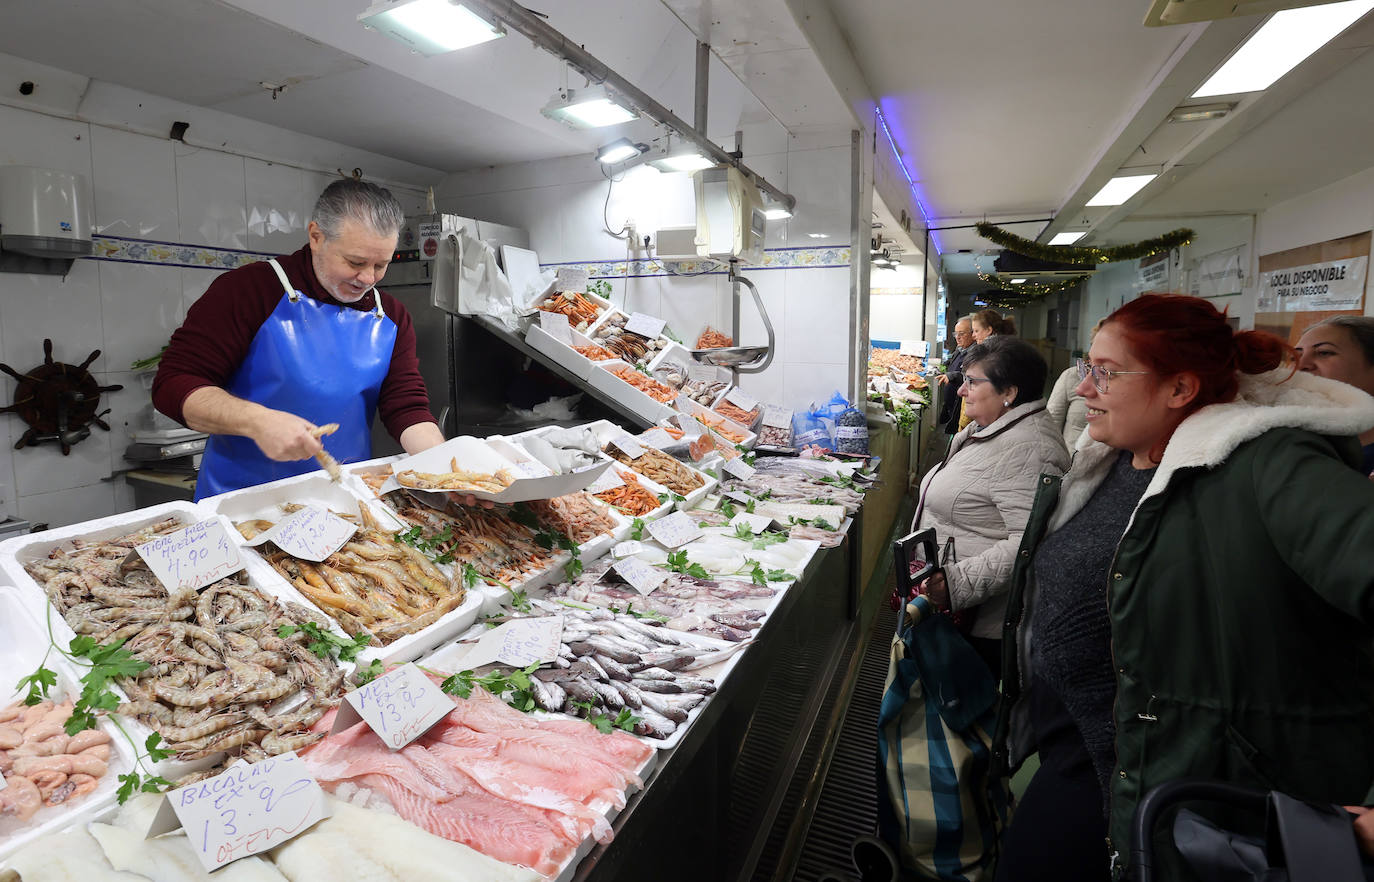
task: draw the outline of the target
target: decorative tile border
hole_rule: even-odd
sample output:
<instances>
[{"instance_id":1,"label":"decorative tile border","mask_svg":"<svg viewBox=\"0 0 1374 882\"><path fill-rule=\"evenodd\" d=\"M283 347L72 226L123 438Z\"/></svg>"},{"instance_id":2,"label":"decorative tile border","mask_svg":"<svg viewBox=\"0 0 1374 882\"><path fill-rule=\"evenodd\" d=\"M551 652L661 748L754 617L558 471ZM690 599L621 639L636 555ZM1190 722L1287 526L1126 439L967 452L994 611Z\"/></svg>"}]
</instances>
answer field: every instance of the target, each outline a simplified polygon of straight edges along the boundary
<instances>
[{"instance_id":1,"label":"decorative tile border","mask_svg":"<svg viewBox=\"0 0 1374 882\"><path fill-rule=\"evenodd\" d=\"M229 270L278 255L244 250L195 245L94 234L92 259L119 262L218 270ZM573 267L585 269L591 278L649 277L675 275L726 275L727 269L714 261L701 260L667 261L637 259L632 261L563 262L543 264L541 268ZM852 248L840 247L771 249L766 251L761 262L742 266L744 270L847 268L851 263Z\"/></svg>"},{"instance_id":2,"label":"decorative tile border","mask_svg":"<svg viewBox=\"0 0 1374 882\"><path fill-rule=\"evenodd\" d=\"M192 245L94 234L93 238L93 252L90 259L132 263L218 270L229 270L278 255L274 253L263 253L234 249Z\"/></svg>"},{"instance_id":3,"label":"decorative tile border","mask_svg":"<svg viewBox=\"0 0 1374 882\"><path fill-rule=\"evenodd\" d=\"M727 275L727 268L713 261L702 260L666 261L637 259L632 261L566 262L541 264L543 270L571 267L586 270L590 278L631 278L676 275ZM794 248L766 250L760 263L742 265L741 270L845 268L850 266L852 249L846 246L822 248Z\"/></svg>"}]
</instances>

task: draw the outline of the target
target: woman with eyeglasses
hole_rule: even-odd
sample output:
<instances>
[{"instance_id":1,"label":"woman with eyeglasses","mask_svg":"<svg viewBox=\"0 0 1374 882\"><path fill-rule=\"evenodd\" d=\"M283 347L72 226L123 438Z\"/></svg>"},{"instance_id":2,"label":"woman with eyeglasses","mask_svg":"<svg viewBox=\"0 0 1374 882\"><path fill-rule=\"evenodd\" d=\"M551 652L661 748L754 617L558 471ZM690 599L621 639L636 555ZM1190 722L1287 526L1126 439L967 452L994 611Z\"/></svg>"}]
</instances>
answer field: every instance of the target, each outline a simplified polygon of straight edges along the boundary
<instances>
[{"instance_id":1,"label":"woman with eyeglasses","mask_svg":"<svg viewBox=\"0 0 1374 882\"><path fill-rule=\"evenodd\" d=\"M925 589L939 607L966 613L967 636L997 678L1002 664L1000 652L1006 591L1010 589L1013 564L1041 473L1063 474L1070 459L1042 398L1048 366L1032 345L1012 337L994 336L969 348L963 363L963 382L958 391L973 422L953 437L947 457L923 481L913 529L934 528L944 553L944 570L925 582Z\"/></svg>"},{"instance_id":2,"label":"woman with eyeglasses","mask_svg":"<svg viewBox=\"0 0 1374 882\"><path fill-rule=\"evenodd\" d=\"M1004 837L999 880L1107 879L1110 866L1125 870L1132 814L1141 797L1159 783L1182 778L1216 779L1322 802L1365 803L1374 782L1374 633L1374 486L1350 469L1361 453L1353 437L1374 425L1374 399L1348 386L1281 367L1290 350L1276 337L1251 331L1235 332L1208 300L1146 294L1112 313L1094 338L1077 391L1088 401L1088 432L1067 475L1043 477L1018 560L1005 621L1016 651L1004 653L1003 698L995 738L997 764L1015 770L1032 751L1041 760ZM1168 843L1158 851L1171 865L1159 878L1191 878Z\"/></svg>"}]
</instances>

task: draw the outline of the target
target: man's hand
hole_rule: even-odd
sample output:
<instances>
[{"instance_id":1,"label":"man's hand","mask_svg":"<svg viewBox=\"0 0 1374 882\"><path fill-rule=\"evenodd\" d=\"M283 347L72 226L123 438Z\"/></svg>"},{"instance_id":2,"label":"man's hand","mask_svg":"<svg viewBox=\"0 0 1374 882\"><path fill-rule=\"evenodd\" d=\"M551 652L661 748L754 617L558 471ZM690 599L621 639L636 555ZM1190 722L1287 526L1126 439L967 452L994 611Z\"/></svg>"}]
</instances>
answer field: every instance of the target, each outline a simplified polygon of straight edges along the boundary
<instances>
[{"instance_id":1,"label":"man's hand","mask_svg":"<svg viewBox=\"0 0 1374 882\"><path fill-rule=\"evenodd\" d=\"M1345 806L1346 810L1358 816L1353 823L1355 836L1360 849L1367 857L1374 858L1374 811L1367 807L1355 806Z\"/></svg>"},{"instance_id":2,"label":"man's hand","mask_svg":"<svg viewBox=\"0 0 1374 882\"><path fill-rule=\"evenodd\" d=\"M253 429L250 436L268 458L277 461L294 461L310 458L323 451L323 445L312 431L316 427L309 421L290 413L264 408L254 421Z\"/></svg>"}]
</instances>

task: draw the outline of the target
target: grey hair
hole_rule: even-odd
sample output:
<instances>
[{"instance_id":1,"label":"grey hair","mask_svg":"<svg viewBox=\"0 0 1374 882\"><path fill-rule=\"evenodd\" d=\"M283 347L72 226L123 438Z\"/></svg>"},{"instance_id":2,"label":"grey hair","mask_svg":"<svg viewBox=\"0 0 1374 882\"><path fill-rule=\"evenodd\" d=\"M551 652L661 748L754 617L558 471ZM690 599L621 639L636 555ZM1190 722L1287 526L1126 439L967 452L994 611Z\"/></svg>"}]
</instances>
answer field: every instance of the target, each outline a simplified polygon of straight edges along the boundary
<instances>
[{"instance_id":1,"label":"grey hair","mask_svg":"<svg viewBox=\"0 0 1374 882\"><path fill-rule=\"evenodd\" d=\"M1366 316L1341 315L1323 319L1310 326L1307 330L1322 326L1334 326L1346 329L1362 350L1367 364L1374 366L1374 317Z\"/></svg>"},{"instance_id":2,"label":"grey hair","mask_svg":"<svg viewBox=\"0 0 1374 882\"><path fill-rule=\"evenodd\" d=\"M397 235L405 221L405 210L389 190L368 182L351 179L340 179L330 184L320 195L314 207L311 220L319 226L327 239L336 238L340 233L343 222L350 219L360 223L382 237Z\"/></svg>"}]
</instances>

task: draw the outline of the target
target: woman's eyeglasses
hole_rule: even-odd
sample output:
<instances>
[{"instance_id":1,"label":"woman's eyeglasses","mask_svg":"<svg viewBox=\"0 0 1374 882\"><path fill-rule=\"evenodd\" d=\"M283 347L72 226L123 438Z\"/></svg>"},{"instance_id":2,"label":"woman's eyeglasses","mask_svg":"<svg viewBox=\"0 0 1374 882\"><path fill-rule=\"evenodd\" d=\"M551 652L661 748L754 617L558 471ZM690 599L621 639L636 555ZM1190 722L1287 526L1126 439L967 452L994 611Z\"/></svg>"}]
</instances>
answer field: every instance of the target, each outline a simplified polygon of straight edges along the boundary
<instances>
[{"instance_id":1,"label":"woman's eyeglasses","mask_svg":"<svg viewBox=\"0 0 1374 882\"><path fill-rule=\"evenodd\" d=\"M1091 375L1094 386L1099 393L1106 394L1109 386L1110 378L1116 375L1127 375L1134 374L1141 375L1153 373L1149 371L1120 371L1110 370L1101 365L1094 365L1082 359L1075 359L1075 365L1079 381Z\"/></svg>"},{"instance_id":2,"label":"woman's eyeglasses","mask_svg":"<svg viewBox=\"0 0 1374 882\"><path fill-rule=\"evenodd\" d=\"M969 385L971 388L979 383L988 383L992 382L990 378L984 377L977 377L965 374L962 384Z\"/></svg>"}]
</instances>

